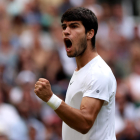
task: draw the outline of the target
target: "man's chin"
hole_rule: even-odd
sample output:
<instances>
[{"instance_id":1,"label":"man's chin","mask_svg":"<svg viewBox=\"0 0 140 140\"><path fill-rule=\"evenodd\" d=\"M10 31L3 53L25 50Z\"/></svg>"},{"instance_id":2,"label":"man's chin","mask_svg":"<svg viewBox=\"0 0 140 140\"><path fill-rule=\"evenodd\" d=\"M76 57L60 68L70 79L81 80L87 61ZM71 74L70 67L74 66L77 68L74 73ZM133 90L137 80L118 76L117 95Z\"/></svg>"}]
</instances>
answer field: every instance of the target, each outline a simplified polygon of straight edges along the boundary
<instances>
[{"instance_id":1,"label":"man's chin","mask_svg":"<svg viewBox=\"0 0 140 140\"><path fill-rule=\"evenodd\" d=\"M70 55L67 54L68 57L71 58L75 57L76 56Z\"/></svg>"},{"instance_id":2,"label":"man's chin","mask_svg":"<svg viewBox=\"0 0 140 140\"><path fill-rule=\"evenodd\" d=\"M73 54L67 53L67 56L70 58L72 58L76 56Z\"/></svg>"}]
</instances>

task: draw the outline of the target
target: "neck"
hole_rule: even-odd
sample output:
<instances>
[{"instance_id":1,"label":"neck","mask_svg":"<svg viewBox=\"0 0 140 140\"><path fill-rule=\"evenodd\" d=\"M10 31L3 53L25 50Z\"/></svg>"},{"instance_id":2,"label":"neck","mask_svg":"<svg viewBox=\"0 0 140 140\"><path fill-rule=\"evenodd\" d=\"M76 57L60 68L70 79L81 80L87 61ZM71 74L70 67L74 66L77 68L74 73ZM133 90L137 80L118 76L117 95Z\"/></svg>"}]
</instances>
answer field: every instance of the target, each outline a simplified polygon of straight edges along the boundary
<instances>
[{"instance_id":1,"label":"neck","mask_svg":"<svg viewBox=\"0 0 140 140\"><path fill-rule=\"evenodd\" d=\"M76 71L80 70L82 67L83 67L90 61L99 54L97 53L96 49L91 50L91 47L87 47L87 48L83 54L77 57L76 58L77 67Z\"/></svg>"}]
</instances>

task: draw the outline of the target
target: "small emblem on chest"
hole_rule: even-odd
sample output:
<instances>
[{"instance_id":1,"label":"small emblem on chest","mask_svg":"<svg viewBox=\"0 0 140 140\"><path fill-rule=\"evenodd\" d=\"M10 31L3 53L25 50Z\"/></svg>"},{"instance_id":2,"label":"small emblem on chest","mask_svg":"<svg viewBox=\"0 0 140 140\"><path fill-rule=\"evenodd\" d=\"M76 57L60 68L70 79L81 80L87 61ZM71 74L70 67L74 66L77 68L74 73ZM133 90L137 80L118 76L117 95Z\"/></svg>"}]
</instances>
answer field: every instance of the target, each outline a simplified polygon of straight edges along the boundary
<instances>
[{"instance_id":1,"label":"small emblem on chest","mask_svg":"<svg viewBox=\"0 0 140 140\"><path fill-rule=\"evenodd\" d=\"M96 93L99 93L99 90L96 90Z\"/></svg>"}]
</instances>

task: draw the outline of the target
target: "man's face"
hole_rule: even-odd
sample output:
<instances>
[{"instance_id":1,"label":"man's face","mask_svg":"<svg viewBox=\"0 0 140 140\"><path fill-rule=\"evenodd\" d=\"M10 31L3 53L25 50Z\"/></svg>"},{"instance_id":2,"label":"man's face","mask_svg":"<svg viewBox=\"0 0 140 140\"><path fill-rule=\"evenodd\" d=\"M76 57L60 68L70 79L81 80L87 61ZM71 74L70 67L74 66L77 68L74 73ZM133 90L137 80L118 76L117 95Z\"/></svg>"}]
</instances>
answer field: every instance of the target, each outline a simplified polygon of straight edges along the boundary
<instances>
[{"instance_id":1,"label":"man's face","mask_svg":"<svg viewBox=\"0 0 140 140\"><path fill-rule=\"evenodd\" d=\"M87 37L86 39L85 29L82 23L80 22L82 21L64 21L62 25L62 29L63 29L62 33L63 39L65 46L68 57L75 57L79 56L83 54L87 47Z\"/></svg>"}]
</instances>

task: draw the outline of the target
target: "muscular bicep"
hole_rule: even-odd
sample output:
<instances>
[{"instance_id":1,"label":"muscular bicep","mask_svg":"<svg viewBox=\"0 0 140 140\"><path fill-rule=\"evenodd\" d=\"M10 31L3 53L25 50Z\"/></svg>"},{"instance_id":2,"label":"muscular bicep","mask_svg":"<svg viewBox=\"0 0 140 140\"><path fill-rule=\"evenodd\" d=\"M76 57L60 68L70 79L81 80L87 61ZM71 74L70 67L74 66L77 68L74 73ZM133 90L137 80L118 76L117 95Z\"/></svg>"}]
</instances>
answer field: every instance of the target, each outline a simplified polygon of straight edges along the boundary
<instances>
[{"instance_id":1,"label":"muscular bicep","mask_svg":"<svg viewBox=\"0 0 140 140\"><path fill-rule=\"evenodd\" d=\"M104 102L104 100L97 99L95 98L87 97L83 97L81 104L80 109L82 112L82 113L84 116L88 124L92 126L101 108Z\"/></svg>"},{"instance_id":2,"label":"muscular bicep","mask_svg":"<svg viewBox=\"0 0 140 140\"><path fill-rule=\"evenodd\" d=\"M93 124L102 106L104 102L103 100L87 97L83 97L80 108L80 110L78 109L76 109L68 105L64 102L62 102L58 109L55 110L55 111L62 120L68 125L72 128L83 134L85 134L89 131Z\"/></svg>"}]
</instances>

